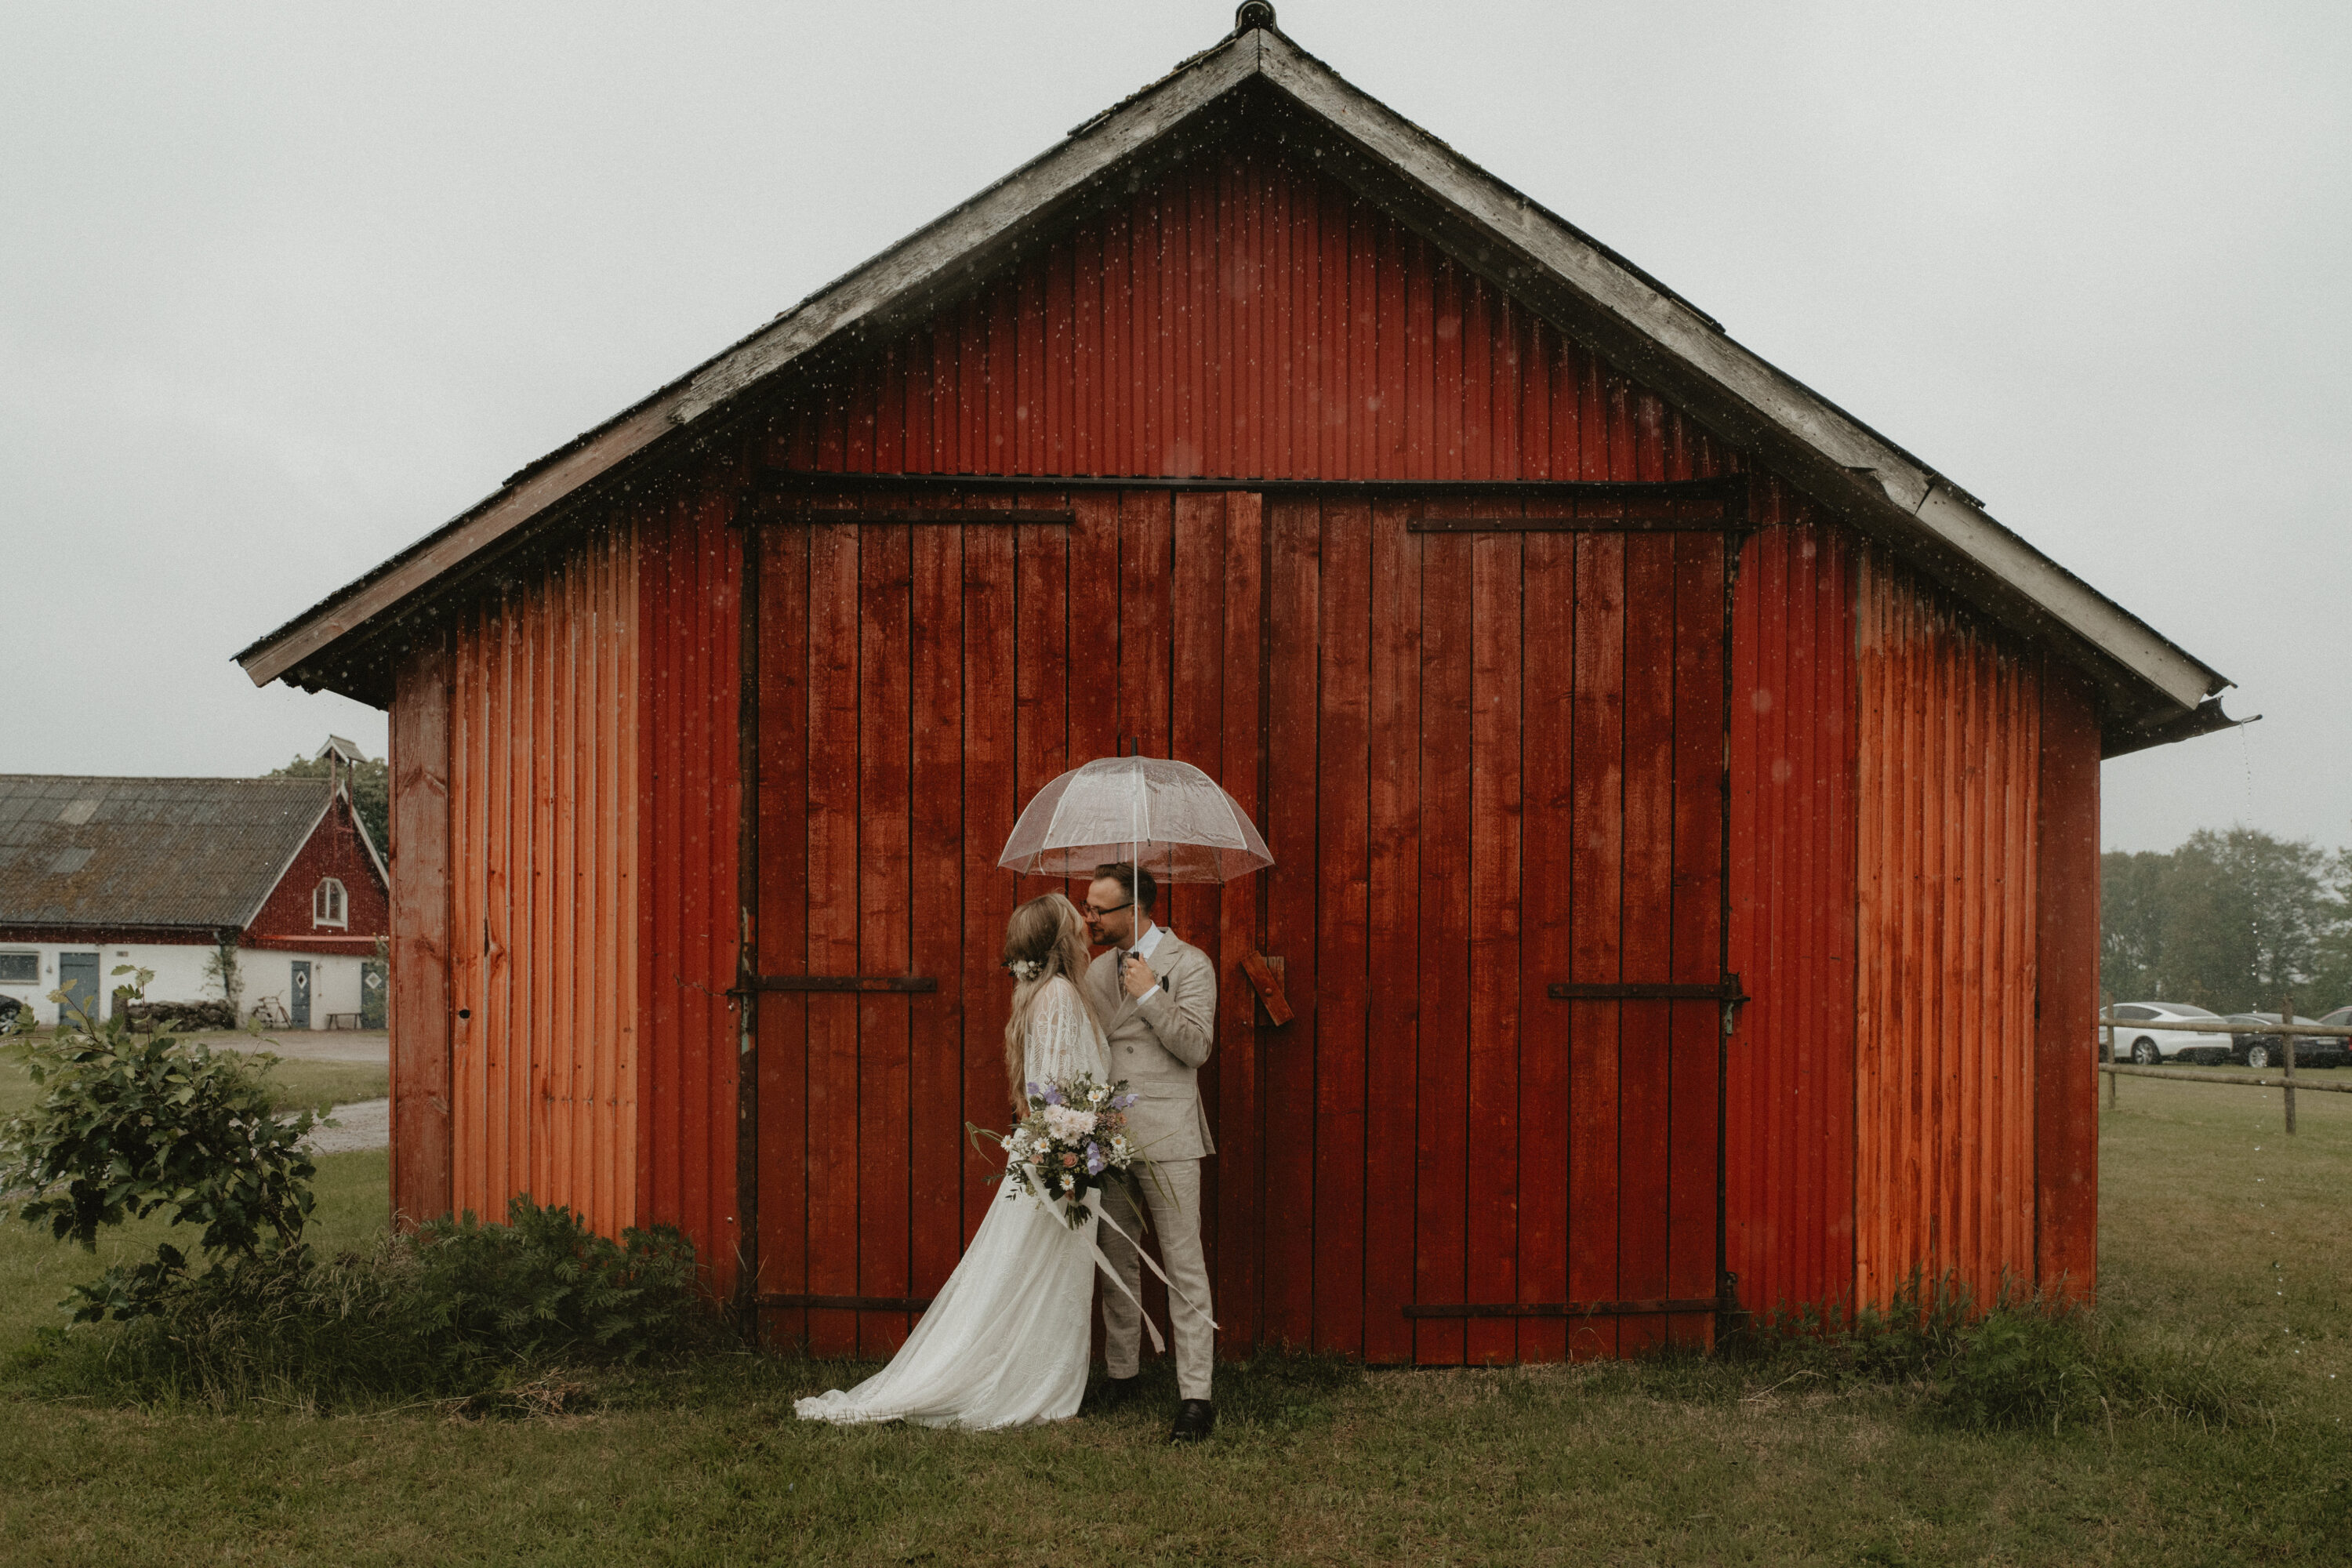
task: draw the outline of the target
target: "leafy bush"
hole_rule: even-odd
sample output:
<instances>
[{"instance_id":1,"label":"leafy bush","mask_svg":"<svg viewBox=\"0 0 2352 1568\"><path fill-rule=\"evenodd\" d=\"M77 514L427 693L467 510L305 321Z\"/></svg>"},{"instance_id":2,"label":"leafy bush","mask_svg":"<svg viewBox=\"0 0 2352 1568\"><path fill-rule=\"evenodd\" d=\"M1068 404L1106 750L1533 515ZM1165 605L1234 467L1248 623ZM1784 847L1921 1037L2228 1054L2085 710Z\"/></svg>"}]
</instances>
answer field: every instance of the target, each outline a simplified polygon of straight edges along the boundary
<instances>
[{"instance_id":1,"label":"leafy bush","mask_svg":"<svg viewBox=\"0 0 2352 1568\"><path fill-rule=\"evenodd\" d=\"M671 1227L625 1230L618 1244L593 1232L566 1207L540 1207L526 1195L510 1202L508 1224L482 1224L469 1215L383 1237L369 1252L322 1256L304 1246L236 1260L171 1281L142 1316L118 1328L48 1334L26 1365L51 1392L147 1402L191 1399L223 1407L267 1398L323 1410L394 1400L441 1399L534 1410L562 1400L568 1370L643 1364L687 1352L715 1334L719 1324L699 1296L692 1242Z\"/></svg>"},{"instance_id":2,"label":"leafy bush","mask_svg":"<svg viewBox=\"0 0 2352 1568\"><path fill-rule=\"evenodd\" d=\"M170 1224L199 1226L198 1248L214 1264L249 1260L297 1246L311 1211L314 1165L299 1145L315 1121L308 1110L281 1120L273 1110L262 1076L277 1058L266 1055L247 1060L165 1035L136 1037L120 1013L101 1023L79 1016L49 1037L21 1038L8 1047L43 1093L33 1110L0 1126L0 1194L16 1194L18 1217L91 1251L100 1228L165 1213ZM132 1318L152 1310L165 1289L189 1274L189 1260L181 1248L163 1243L147 1263L114 1268L68 1299L77 1321ZM140 970L132 996L152 975Z\"/></svg>"},{"instance_id":3,"label":"leafy bush","mask_svg":"<svg viewBox=\"0 0 2352 1568\"><path fill-rule=\"evenodd\" d=\"M471 1213L431 1222L415 1232L420 1270L413 1294L423 1331L456 1360L488 1355L527 1361L632 1361L683 1348L701 1318L693 1243L674 1226L625 1230L618 1245L589 1229L567 1206L541 1207L525 1194L510 1200L506 1225L480 1224Z\"/></svg>"}]
</instances>

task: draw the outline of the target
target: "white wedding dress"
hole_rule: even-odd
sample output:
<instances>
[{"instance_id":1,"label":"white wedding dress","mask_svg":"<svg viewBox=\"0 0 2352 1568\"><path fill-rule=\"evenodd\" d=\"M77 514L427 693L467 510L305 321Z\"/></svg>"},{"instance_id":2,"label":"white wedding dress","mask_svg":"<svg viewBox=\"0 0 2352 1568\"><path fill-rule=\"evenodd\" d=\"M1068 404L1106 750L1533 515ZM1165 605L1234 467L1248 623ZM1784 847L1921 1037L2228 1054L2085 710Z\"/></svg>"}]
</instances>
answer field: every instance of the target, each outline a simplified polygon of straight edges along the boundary
<instances>
[{"instance_id":1,"label":"white wedding dress","mask_svg":"<svg viewBox=\"0 0 2352 1568\"><path fill-rule=\"evenodd\" d=\"M798 1416L847 1424L908 1420L929 1426L992 1428L1075 1415L1088 1372L1097 1217L1074 1229L1059 1214L1010 1182L1002 1184L971 1245L896 1356L882 1371L853 1387L796 1401ZM1026 1081L1067 1080L1084 1073L1106 1081L1109 1060L1102 1032L1074 984L1059 976L1047 982L1035 998L1024 1043L1024 1066Z\"/></svg>"}]
</instances>

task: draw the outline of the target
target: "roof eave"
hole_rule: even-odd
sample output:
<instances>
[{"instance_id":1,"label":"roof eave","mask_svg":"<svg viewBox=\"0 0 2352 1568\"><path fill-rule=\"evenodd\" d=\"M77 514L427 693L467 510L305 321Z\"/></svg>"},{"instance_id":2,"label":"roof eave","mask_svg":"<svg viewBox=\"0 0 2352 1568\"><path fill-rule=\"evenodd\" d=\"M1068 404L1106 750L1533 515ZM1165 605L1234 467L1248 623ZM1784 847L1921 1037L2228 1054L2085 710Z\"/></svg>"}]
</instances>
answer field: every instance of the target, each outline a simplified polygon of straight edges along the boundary
<instances>
[{"instance_id":1,"label":"roof eave","mask_svg":"<svg viewBox=\"0 0 2352 1568\"><path fill-rule=\"evenodd\" d=\"M1714 320L1639 274L1580 231L1462 157L1276 33L1262 50L1263 74L1316 115L1355 139L1370 157L1404 175L1491 242L1517 253L1528 270L1558 279L1635 340L1606 345L1622 353L1630 347L1644 374L1681 384L1672 388L1780 459L1810 470L1808 489L1835 502L1866 528L1938 556L2038 630L2062 629L2149 689L2151 717L2189 711L2231 683L2000 524L1958 487L1737 342ZM1488 268L1521 287L1528 280L1502 258L1489 258Z\"/></svg>"},{"instance_id":2,"label":"roof eave","mask_svg":"<svg viewBox=\"0 0 2352 1568\"><path fill-rule=\"evenodd\" d=\"M982 265L987 254L1078 194L1091 183L1259 74L1255 31L1235 35L1191 59L1120 106L1083 124L1059 143L615 417L523 470L499 490L376 570L341 589L234 656L257 687L286 677L338 640L406 600L455 566L502 540L566 497L810 352L861 327L893 301Z\"/></svg>"},{"instance_id":3,"label":"roof eave","mask_svg":"<svg viewBox=\"0 0 2352 1568\"><path fill-rule=\"evenodd\" d=\"M2110 749L2131 749L2137 735L2186 738L2179 726L2231 682L1999 523L1959 488L1727 336L1719 323L1559 217L1460 156L1268 26L1242 30L1072 132L1069 138L615 418L523 472L473 510L236 656L257 685L292 676L346 635L385 616L614 468L826 346L887 322L895 309L982 268L1087 188L1250 80L1264 79L1364 153L1384 179L1406 186L1424 222L1493 253L1478 263L1511 288L1550 295L1601 347L1735 439L1752 443L1843 520L1896 546L2001 619L2051 641L2099 682L2109 715Z\"/></svg>"}]
</instances>

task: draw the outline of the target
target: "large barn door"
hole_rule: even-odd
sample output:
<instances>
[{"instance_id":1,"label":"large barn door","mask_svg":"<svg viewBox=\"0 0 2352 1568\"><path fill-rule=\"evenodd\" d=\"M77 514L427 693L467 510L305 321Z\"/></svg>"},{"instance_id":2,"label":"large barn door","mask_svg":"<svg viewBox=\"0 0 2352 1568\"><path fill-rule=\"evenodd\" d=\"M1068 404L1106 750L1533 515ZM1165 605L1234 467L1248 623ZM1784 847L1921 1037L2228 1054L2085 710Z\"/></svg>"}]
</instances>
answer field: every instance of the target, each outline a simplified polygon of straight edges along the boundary
<instances>
[{"instance_id":1,"label":"large barn door","mask_svg":"<svg viewBox=\"0 0 2352 1568\"><path fill-rule=\"evenodd\" d=\"M1020 805L1066 767L1131 746L1201 764L1258 811L1262 542L1255 498L1212 492L884 489L792 490L747 521L744 735L751 798L745 900L754 937L741 987L753 1012L757 1071L747 1078L740 1164L755 1248L747 1268L766 1333L828 1353L887 1354L944 1279L997 1191L983 1180L1000 1167L965 1142L964 1122L1002 1129L1009 1119L1002 1033L1010 985L998 964L1003 928L1015 901L1052 889L994 868ZM1255 1300L1252 998L1228 982L1217 1056L1203 1080L1221 1140L1205 1193L1220 1299ZM1258 942L1255 879L1228 889L1177 888L1163 910L1171 929L1208 950L1226 976ZM1253 1342L1247 1306L1222 1315L1229 1350Z\"/></svg>"},{"instance_id":2,"label":"large barn door","mask_svg":"<svg viewBox=\"0 0 2352 1568\"><path fill-rule=\"evenodd\" d=\"M1131 746L1194 762L1222 780L1264 827L1278 866L1225 889L1171 889L1166 923L1213 953L1223 987L1216 1053L1202 1079L1219 1145L1203 1192L1223 1352L1273 1342L1438 1364L1608 1353L1709 1335L1721 1282L1718 1163L1722 1016L1726 501L1705 501L1714 523L1659 527L1572 490L1580 517L1527 518L1546 501L1170 491L843 492L772 508L750 531L753 907L757 1070L744 1137L765 1328L827 1353L887 1354L949 1272L994 1192L961 1124L1003 1125L1002 928L1015 900L1045 889L992 867L1020 803L1066 767ZM1241 980L1250 952L1278 961L1293 1020L1276 1026Z\"/></svg>"},{"instance_id":3,"label":"large barn door","mask_svg":"<svg viewBox=\"0 0 2352 1568\"><path fill-rule=\"evenodd\" d=\"M1264 1031L1263 1339L1387 1362L1477 1363L1615 1353L1709 1336L1720 1288L1718 1152L1724 973L1726 500L1664 509L1490 499L1370 500L1324 495L1267 501L1265 835L1279 864L1266 878L1266 952L1284 961L1295 1023ZM1719 521L1659 524L1661 510Z\"/></svg>"}]
</instances>

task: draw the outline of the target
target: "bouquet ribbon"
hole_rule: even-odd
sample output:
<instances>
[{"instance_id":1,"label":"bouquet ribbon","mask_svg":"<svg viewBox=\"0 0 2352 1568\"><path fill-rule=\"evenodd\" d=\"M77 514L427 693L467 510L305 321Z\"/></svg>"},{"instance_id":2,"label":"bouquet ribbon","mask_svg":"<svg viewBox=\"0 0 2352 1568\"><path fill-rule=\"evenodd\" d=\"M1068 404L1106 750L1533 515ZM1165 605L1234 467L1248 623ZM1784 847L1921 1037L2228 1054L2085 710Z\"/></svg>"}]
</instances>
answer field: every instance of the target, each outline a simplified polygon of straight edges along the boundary
<instances>
[{"instance_id":1,"label":"bouquet ribbon","mask_svg":"<svg viewBox=\"0 0 2352 1568\"><path fill-rule=\"evenodd\" d=\"M1097 1210L1097 1216L1101 1223L1127 1240L1143 1264L1163 1281L1171 1292L1207 1321L1213 1329L1221 1328L1210 1314L1172 1281L1160 1266L1133 1237L1129 1236L1106 1215ZM1145 1310L1139 1296L1129 1288L1097 1243L1089 1243L1097 1264L1105 1276L1136 1304L1145 1330L1150 1340L1155 1353L1163 1353L1167 1346L1160 1331Z\"/></svg>"}]
</instances>

